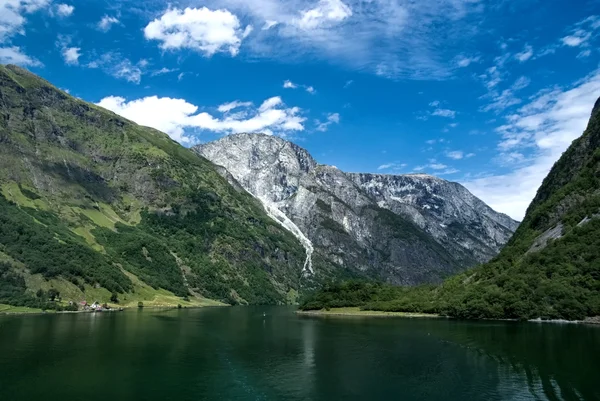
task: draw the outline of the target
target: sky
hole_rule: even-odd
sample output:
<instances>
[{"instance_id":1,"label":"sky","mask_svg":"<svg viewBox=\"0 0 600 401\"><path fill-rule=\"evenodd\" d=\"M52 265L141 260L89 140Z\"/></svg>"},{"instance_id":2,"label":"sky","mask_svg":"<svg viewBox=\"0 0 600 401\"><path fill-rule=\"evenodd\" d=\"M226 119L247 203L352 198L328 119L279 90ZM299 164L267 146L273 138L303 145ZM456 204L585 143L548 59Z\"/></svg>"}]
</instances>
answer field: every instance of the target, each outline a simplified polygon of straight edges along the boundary
<instances>
[{"instance_id":1,"label":"sky","mask_svg":"<svg viewBox=\"0 0 600 401\"><path fill-rule=\"evenodd\" d=\"M600 95L600 0L209 0L167 1L145 0L0 0L0 63L22 65L73 95L100 105L138 123L157 128L187 147L239 132L260 132L284 137L307 149L319 163L334 165L345 171L390 174L426 173L461 183L496 210L520 220L552 165L585 128L595 101Z\"/></svg>"}]
</instances>

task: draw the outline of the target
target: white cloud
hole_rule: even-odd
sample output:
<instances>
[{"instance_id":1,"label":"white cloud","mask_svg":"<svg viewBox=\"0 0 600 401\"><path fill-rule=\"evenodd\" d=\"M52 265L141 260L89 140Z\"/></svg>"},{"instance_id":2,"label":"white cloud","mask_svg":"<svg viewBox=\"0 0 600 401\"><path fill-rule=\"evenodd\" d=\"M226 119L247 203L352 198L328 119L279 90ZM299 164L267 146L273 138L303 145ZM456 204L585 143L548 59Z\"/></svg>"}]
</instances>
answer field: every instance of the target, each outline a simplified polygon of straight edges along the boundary
<instances>
[{"instance_id":1,"label":"white cloud","mask_svg":"<svg viewBox=\"0 0 600 401\"><path fill-rule=\"evenodd\" d=\"M431 171L436 175L439 176L454 174L459 172L459 170L448 166L442 163L437 162L435 159L431 159L429 164L415 167L413 170L414 172Z\"/></svg>"},{"instance_id":2,"label":"white cloud","mask_svg":"<svg viewBox=\"0 0 600 401\"><path fill-rule=\"evenodd\" d=\"M301 12L301 17L293 22L302 29L309 30L338 23L352 16L352 12L351 8L340 0L320 0L316 7Z\"/></svg>"},{"instance_id":3,"label":"white cloud","mask_svg":"<svg viewBox=\"0 0 600 401\"><path fill-rule=\"evenodd\" d=\"M315 122L317 126L315 130L323 132L327 131L330 125L336 123L334 124L339 124L340 120L340 116L339 113L329 113L326 119L326 121L322 122L320 120L316 120Z\"/></svg>"},{"instance_id":4,"label":"white cloud","mask_svg":"<svg viewBox=\"0 0 600 401\"><path fill-rule=\"evenodd\" d=\"M431 163L433 164L429 164L428 167L435 170L443 170L448 168L449 167L441 163Z\"/></svg>"},{"instance_id":5,"label":"white cloud","mask_svg":"<svg viewBox=\"0 0 600 401\"><path fill-rule=\"evenodd\" d=\"M24 14L32 13L46 7L50 4L50 0L0 0L0 44L16 34L24 34L23 26L25 25L26 21Z\"/></svg>"},{"instance_id":6,"label":"white cloud","mask_svg":"<svg viewBox=\"0 0 600 401\"><path fill-rule=\"evenodd\" d=\"M476 63L480 61L480 57L478 56L469 56L461 55L457 57L456 56L455 63L456 65L461 68L467 67L473 63Z\"/></svg>"},{"instance_id":7,"label":"white cloud","mask_svg":"<svg viewBox=\"0 0 600 401\"><path fill-rule=\"evenodd\" d=\"M257 110L247 105L247 117L239 118L239 116L226 115L220 118L205 112L198 113L199 108L183 99L177 99L165 97L161 98L154 96L128 101L122 97L110 96L103 99L97 104L138 123L139 124L152 127L167 133L175 140L182 143L191 144L197 142L186 130L205 130L220 133L267 132L271 131L283 133L290 131L303 131L305 118L300 115L301 111L298 107L287 108L279 97L275 97L265 100ZM244 102L239 102L237 107L241 104L248 104Z\"/></svg>"},{"instance_id":8,"label":"white cloud","mask_svg":"<svg viewBox=\"0 0 600 401\"><path fill-rule=\"evenodd\" d=\"M9 47L0 48L0 64L12 64L24 66L41 66L42 64L40 61L25 54L21 51L20 47L15 46Z\"/></svg>"},{"instance_id":9,"label":"white cloud","mask_svg":"<svg viewBox=\"0 0 600 401\"><path fill-rule=\"evenodd\" d=\"M438 138L440 139L435 139L427 140L426 143L430 145L432 145L438 143L443 143L447 141L443 138Z\"/></svg>"},{"instance_id":10,"label":"white cloud","mask_svg":"<svg viewBox=\"0 0 600 401\"><path fill-rule=\"evenodd\" d=\"M124 79L130 82L138 84L141 82L142 73L141 68L131 63L128 59L124 59L112 68L112 75L117 78Z\"/></svg>"},{"instance_id":11,"label":"white cloud","mask_svg":"<svg viewBox=\"0 0 600 401\"><path fill-rule=\"evenodd\" d=\"M244 107L249 107L253 105L253 103L251 102L241 102L236 100L236 101L231 102L223 104L219 106L218 107L218 111L222 113L228 113L228 112L237 108Z\"/></svg>"},{"instance_id":12,"label":"white cloud","mask_svg":"<svg viewBox=\"0 0 600 401\"><path fill-rule=\"evenodd\" d=\"M561 39L562 43L566 46L573 47L577 47L581 45L587 41L591 36L591 34L582 30L579 30L573 35L566 36Z\"/></svg>"},{"instance_id":13,"label":"white cloud","mask_svg":"<svg viewBox=\"0 0 600 401\"><path fill-rule=\"evenodd\" d=\"M520 62L524 62L530 59L533 55L533 50L532 46L528 45L526 45L523 50L522 52L515 54L515 58Z\"/></svg>"},{"instance_id":14,"label":"white cloud","mask_svg":"<svg viewBox=\"0 0 600 401\"><path fill-rule=\"evenodd\" d=\"M463 159L464 156L464 152L460 151L450 151L446 153L446 156L452 159L457 160Z\"/></svg>"},{"instance_id":15,"label":"white cloud","mask_svg":"<svg viewBox=\"0 0 600 401\"><path fill-rule=\"evenodd\" d=\"M128 59L122 57L119 53L110 52L104 54L97 59L92 61L85 66L89 68L100 68L108 74L116 78L125 80L132 83L139 84L144 73L143 69L147 67L148 63L146 59L141 59L135 64Z\"/></svg>"},{"instance_id":16,"label":"white cloud","mask_svg":"<svg viewBox=\"0 0 600 401\"><path fill-rule=\"evenodd\" d=\"M268 99L263 102L259 108L259 112L263 112L274 108L282 104L283 102L281 98L282 97L277 96Z\"/></svg>"},{"instance_id":17,"label":"white cloud","mask_svg":"<svg viewBox=\"0 0 600 401\"><path fill-rule=\"evenodd\" d=\"M175 68L172 69L164 67L160 69L155 71L150 74L152 76L157 76L166 74L179 71L179 69Z\"/></svg>"},{"instance_id":18,"label":"white cloud","mask_svg":"<svg viewBox=\"0 0 600 401\"><path fill-rule=\"evenodd\" d=\"M433 101L430 103L428 104L432 107L438 107L440 105L440 101L436 100L434 101Z\"/></svg>"},{"instance_id":19,"label":"white cloud","mask_svg":"<svg viewBox=\"0 0 600 401\"><path fill-rule=\"evenodd\" d=\"M440 79L450 77L457 67L454 61L458 49L465 48L479 32L477 28L481 21L483 8L480 0L426 0L422 1L388 0L208 0L204 3L213 8L223 7L256 26L265 28L244 41L244 47L255 56L295 62L308 58L325 59L352 69L374 73L387 78ZM273 29L268 21L277 22L277 29Z\"/></svg>"},{"instance_id":20,"label":"white cloud","mask_svg":"<svg viewBox=\"0 0 600 401\"><path fill-rule=\"evenodd\" d=\"M295 83L289 80L285 80L283 84L283 88L290 89L296 89L300 87L304 88L307 92L311 94L315 94L316 93L316 89L312 86L307 85L303 85Z\"/></svg>"},{"instance_id":21,"label":"white cloud","mask_svg":"<svg viewBox=\"0 0 600 401\"><path fill-rule=\"evenodd\" d=\"M58 4L57 7L56 12L59 17L64 17L62 18L68 17L72 15L75 9L75 7L71 5L65 4Z\"/></svg>"},{"instance_id":22,"label":"white cloud","mask_svg":"<svg viewBox=\"0 0 600 401\"><path fill-rule=\"evenodd\" d=\"M277 21L271 20L266 20L264 26L263 24L262 30L268 30L272 28L279 24Z\"/></svg>"},{"instance_id":23,"label":"white cloud","mask_svg":"<svg viewBox=\"0 0 600 401\"><path fill-rule=\"evenodd\" d=\"M530 85L531 81L528 77L520 76L511 86L511 87L500 92L493 90L488 93L487 98L491 98L492 102L481 108L482 111L493 111L500 112L504 111L510 107L520 104L522 101L520 98L516 97L516 93Z\"/></svg>"},{"instance_id":24,"label":"white cloud","mask_svg":"<svg viewBox=\"0 0 600 401\"><path fill-rule=\"evenodd\" d=\"M112 16L104 15L98 23L98 29L99 29L104 32L108 32L111 28L114 25L120 23L119 19L116 19L118 18Z\"/></svg>"},{"instance_id":25,"label":"white cloud","mask_svg":"<svg viewBox=\"0 0 600 401\"><path fill-rule=\"evenodd\" d=\"M435 110L431 113L434 117L435 116L450 118L455 118L456 114L456 111L448 109L443 109L439 108Z\"/></svg>"},{"instance_id":26,"label":"white cloud","mask_svg":"<svg viewBox=\"0 0 600 401\"><path fill-rule=\"evenodd\" d=\"M505 157L519 160L520 164L510 172L474 179L467 179L463 183L468 189L496 210L503 212L518 220L522 219L527 207L535 195L537 189L553 165L575 138L579 137L584 130L589 119L591 110L600 93L600 71L596 71L569 89L558 89L540 93L515 113L507 117L507 123L496 130L502 135L498 146L505 153ZM520 157L525 151L528 155Z\"/></svg>"},{"instance_id":27,"label":"white cloud","mask_svg":"<svg viewBox=\"0 0 600 401\"><path fill-rule=\"evenodd\" d=\"M578 59L582 58L586 58L590 56L591 54L591 50L587 49L582 51L577 55L577 56Z\"/></svg>"},{"instance_id":28,"label":"white cloud","mask_svg":"<svg viewBox=\"0 0 600 401\"><path fill-rule=\"evenodd\" d=\"M568 30L569 34L561 38L561 42L563 46L574 47L584 47L590 45L590 39L595 36L594 31L600 28L600 16L592 15L577 23Z\"/></svg>"},{"instance_id":29,"label":"white cloud","mask_svg":"<svg viewBox=\"0 0 600 401\"><path fill-rule=\"evenodd\" d=\"M252 26L247 26L243 31L240 26L240 22L237 16L225 9L211 10L203 6L202 8L187 8L183 10L176 8L169 9L160 17L149 23L143 31L147 40L159 40L161 49L181 49L186 48L202 52L208 58L218 52L228 52L233 56L237 56L242 41L252 30Z\"/></svg>"},{"instance_id":30,"label":"white cloud","mask_svg":"<svg viewBox=\"0 0 600 401\"><path fill-rule=\"evenodd\" d=\"M62 50L62 54L66 64L73 65L78 65L79 63L79 58L81 55L80 51L81 49L77 47L67 47Z\"/></svg>"},{"instance_id":31,"label":"white cloud","mask_svg":"<svg viewBox=\"0 0 600 401\"><path fill-rule=\"evenodd\" d=\"M343 87L345 89L351 86L354 82L353 80L350 80L346 81L346 82Z\"/></svg>"},{"instance_id":32,"label":"white cloud","mask_svg":"<svg viewBox=\"0 0 600 401\"><path fill-rule=\"evenodd\" d=\"M393 163L389 163L383 164L377 167L377 170L388 170L397 171L401 170L406 167L407 167L407 164L405 163L391 162Z\"/></svg>"},{"instance_id":33,"label":"white cloud","mask_svg":"<svg viewBox=\"0 0 600 401\"><path fill-rule=\"evenodd\" d=\"M460 170L453 168L449 168L440 172L436 172L436 175L440 176L456 174L456 173L460 172Z\"/></svg>"}]
</instances>

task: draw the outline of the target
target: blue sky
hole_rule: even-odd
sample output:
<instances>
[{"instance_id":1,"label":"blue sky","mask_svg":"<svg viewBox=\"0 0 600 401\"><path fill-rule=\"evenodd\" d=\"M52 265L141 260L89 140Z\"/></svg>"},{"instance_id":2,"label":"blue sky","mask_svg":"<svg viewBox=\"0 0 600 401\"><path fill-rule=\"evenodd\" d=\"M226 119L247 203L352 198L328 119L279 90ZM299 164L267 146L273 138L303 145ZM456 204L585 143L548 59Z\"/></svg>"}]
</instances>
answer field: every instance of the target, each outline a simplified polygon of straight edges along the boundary
<instances>
[{"instance_id":1,"label":"blue sky","mask_svg":"<svg viewBox=\"0 0 600 401\"><path fill-rule=\"evenodd\" d=\"M0 0L0 62L23 65L71 94L99 104L141 124L158 127L186 146L238 132L264 132L283 136L308 149L318 161L348 171L388 173L428 173L461 183L497 210L520 219L548 170L574 138L582 134L594 102L600 95L600 0L553 1L419 0L214 0L200 1Z\"/></svg>"}]
</instances>

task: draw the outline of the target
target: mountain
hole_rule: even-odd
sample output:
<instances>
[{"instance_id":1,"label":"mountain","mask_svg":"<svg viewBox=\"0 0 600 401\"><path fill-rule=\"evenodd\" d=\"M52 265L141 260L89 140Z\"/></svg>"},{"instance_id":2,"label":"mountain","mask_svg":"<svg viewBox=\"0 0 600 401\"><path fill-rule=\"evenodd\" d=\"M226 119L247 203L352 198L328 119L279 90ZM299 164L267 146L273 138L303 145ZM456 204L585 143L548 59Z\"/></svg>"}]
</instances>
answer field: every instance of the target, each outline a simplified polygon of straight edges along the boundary
<instances>
[{"instance_id":1,"label":"mountain","mask_svg":"<svg viewBox=\"0 0 600 401\"><path fill-rule=\"evenodd\" d=\"M123 305L141 301L157 304L171 303L187 305L209 303L208 298L230 303L279 303L294 302L301 285L303 267L306 259L305 250L291 234L268 216L260 203L242 189L228 184L221 169L171 140L167 135L153 129L139 126L113 113L70 96L24 69L10 65L0 68L0 303L47 307L45 294L59 292L64 301L106 301L119 299Z\"/></svg>"},{"instance_id":2,"label":"mountain","mask_svg":"<svg viewBox=\"0 0 600 401\"><path fill-rule=\"evenodd\" d=\"M306 150L279 137L257 134L237 134L195 147L194 151L216 164L224 167L240 185L262 202L267 210L277 215L305 246L309 254L313 253L340 269L355 270L366 276L380 278L395 284L417 284L425 282L438 282L449 275L494 257L511 236L518 224L507 216L494 211L459 184L426 175L383 175L346 173L332 166L318 164Z\"/></svg>"},{"instance_id":3,"label":"mountain","mask_svg":"<svg viewBox=\"0 0 600 401\"><path fill-rule=\"evenodd\" d=\"M328 288L307 299L303 307L307 309L316 309L333 306L361 306L366 309L383 310L433 312L460 318L562 319L577 320L600 316L600 98L595 105L587 128L581 137L575 140L553 167L543 182L527 211L525 218L511 239L498 256L488 263L448 279L440 287L390 288L364 283L348 283Z\"/></svg>"}]
</instances>

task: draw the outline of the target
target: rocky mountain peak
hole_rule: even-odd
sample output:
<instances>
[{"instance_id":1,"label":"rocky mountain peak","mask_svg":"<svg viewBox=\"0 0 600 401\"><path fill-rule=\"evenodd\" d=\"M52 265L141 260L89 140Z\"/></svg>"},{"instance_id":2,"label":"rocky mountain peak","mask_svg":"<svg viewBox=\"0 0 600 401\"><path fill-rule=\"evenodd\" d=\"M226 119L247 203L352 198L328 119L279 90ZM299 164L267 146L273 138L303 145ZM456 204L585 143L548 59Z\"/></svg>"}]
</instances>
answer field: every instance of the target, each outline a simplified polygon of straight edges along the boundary
<instances>
[{"instance_id":1,"label":"rocky mountain peak","mask_svg":"<svg viewBox=\"0 0 600 401\"><path fill-rule=\"evenodd\" d=\"M310 254L315 252L334 265L387 279L392 282L410 284L437 280L450 273L490 259L508 240L518 224L507 216L495 212L461 185L425 174L391 175L364 173L347 173L333 166L318 164L306 150L282 138L260 134L237 134L195 147L195 152L228 170L244 188L262 202L266 209L280 212L287 218L275 217L283 224L288 225Z\"/></svg>"}]
</instances>

